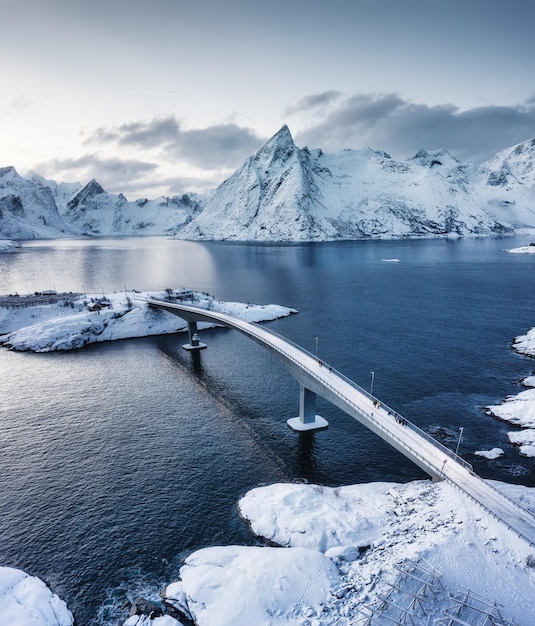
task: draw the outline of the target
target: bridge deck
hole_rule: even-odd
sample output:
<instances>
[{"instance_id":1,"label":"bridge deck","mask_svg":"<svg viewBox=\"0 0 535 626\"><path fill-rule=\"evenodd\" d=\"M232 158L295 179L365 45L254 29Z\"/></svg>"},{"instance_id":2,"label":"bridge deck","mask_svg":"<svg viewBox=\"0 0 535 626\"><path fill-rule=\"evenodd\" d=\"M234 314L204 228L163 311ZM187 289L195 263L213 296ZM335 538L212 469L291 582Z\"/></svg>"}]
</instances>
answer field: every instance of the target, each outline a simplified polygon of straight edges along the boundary
<instances>
[{"instance_id":1,"label":"bridge deck","mask_svg":"<svg viewBox=\"0 0 535 626\"><path fill-rule=\"evenodd\" d=\"M202 309L193 306L149 299L148 304L153 307L164 309L189 321L203 321L231 327L248 336L277 356L301 383L331 402L356 419L414 462L433 478L446 480L470 497L512 530L535 546L535 516L475 474L469 464L406 419L396 419L393 411L383 405L377 406L377 399L325 363L287 339L246 320L217 311Z\"/></svg>"}]
</instances>

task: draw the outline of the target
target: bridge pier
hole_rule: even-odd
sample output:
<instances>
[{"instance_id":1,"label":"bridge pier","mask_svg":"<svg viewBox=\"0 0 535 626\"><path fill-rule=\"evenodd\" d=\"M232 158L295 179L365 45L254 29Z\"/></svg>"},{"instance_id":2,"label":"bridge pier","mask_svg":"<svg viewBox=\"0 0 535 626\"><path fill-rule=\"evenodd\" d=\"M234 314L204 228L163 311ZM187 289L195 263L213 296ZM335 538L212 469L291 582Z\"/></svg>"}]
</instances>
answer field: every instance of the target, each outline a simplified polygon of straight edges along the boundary
<instances>
[{"instance_id":1,"label":"bridge pier","mask_svg":"<svg viewBox=\"0 0 535 626\"><path fill-rule=\"evenodd\" d=\"M207 345L199 341L199 336L197 330L197 321L188 321L188 330L190 342L187 344L182 345L183 349L190 351L205 349Z\"/></svg>"},{"instance_id":2,"label":"bridge pier","mask_svg":"<svg viewBox=\"0 0 535 626\"><path fill-rule=\"evenodd\" d=\"M316 394L301 384L300 389L300 413L298 417L288 419L287 423L294 431L307 431L328 428L328 421L315 413L316 398Z\"/></svg>"}]
</instances>

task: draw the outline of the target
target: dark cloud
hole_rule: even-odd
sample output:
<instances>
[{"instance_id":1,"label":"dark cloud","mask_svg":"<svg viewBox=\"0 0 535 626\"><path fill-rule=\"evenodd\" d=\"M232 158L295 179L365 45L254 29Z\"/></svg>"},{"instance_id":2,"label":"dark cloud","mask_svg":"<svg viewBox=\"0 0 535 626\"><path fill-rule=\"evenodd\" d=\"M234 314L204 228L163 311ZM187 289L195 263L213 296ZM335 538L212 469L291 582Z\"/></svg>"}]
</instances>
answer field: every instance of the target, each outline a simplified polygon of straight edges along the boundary
<instances>
[{"instance_id":1,"label":"dark cloud","mask_svg":"<svg viewBox=\"0 0 535 626\"><path fill-rule=\"evenodd\" d=\"M457 107L449 104L433 106L413 103L402 99L396 94L367 94L347 97L332 108L318 121L315 114L315 123L296 135L296 142L313 148L318 147L328 151L334 151L345 148L360 148L368 146L386 151L399 158L405 158L414 154L421 148L429 149L444 148L462 161L477 162L485 160L498 151L535 136L535 99L518 106L485 106L462 111Z\"/></svg>"},{"instance_id":2,"label":"dark cloud","mask_svg":"<svg viewBox=\"0 0 535 626\"><path fill-rule=\"evenodd\" d=\"M249 155L260 147L264 140L252 130L232 123L214 125L207 128L184 130L178 120L172 116L145 122L138 122L126 124L110 129L99 128L85 143L114 143L120 146L134 146L146 149L158 148L166 158L177 159L206 170L235 168L242 164Z\"/></svg>"},{"instance_id":3,"label":"dark cloud","mask_svg":"<svg viewBox=\"0 0 535 626\"><path fill-rule=\"evenodd\" d=\"M308 95L301 99L293 106L288 107L286 111L288 115L291 114L325 107L336 101L341 97L341 92L331 90L330 91L326 91L319 94Z\"/></svg>"},{"instance_id":4,"label":"dark cloud","mask_svg":"<svg viewBox=\"0 0 535 626\"><path fill-rule=\"evenodd\" d=\"M123 146L132 145L140 147L149 148L159 147L171 145L175 143L180 134L180 126L176 119L172 117L167 117L154 120L148 123L144 122L137 122L121 125L112 129L97 129L93 136L86 141L86 143L96 141L100 143L107 143L112 142Z\"/></svg>"}]
</instances>

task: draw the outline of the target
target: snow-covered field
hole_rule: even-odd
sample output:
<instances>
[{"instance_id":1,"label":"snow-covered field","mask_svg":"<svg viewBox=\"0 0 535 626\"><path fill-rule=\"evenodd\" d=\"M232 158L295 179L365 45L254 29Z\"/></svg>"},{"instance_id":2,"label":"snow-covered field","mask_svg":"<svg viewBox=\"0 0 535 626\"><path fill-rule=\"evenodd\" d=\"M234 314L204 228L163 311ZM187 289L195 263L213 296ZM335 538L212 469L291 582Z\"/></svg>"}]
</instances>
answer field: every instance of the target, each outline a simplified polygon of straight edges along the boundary
<instances>
[{"instance_id":1,"label":"snow-covered field","mask_svg":"<svg viewBox=\"0 0 535 626\"><path fill-rule=\"evenodd\" d=\"M109 294L66 294L53 304L41 304L37 298L22 296L9 299L10 306L0 306L0 344L15 350L41 352L76 349L92 343L187 331L187 323L178 317L160 310L151 309L145 302L145 298L168 299L168 292L143 293L122 291ZM278 305L257 305L234 302L222 302L206 294L195 292L194 305L221 311L241 317L251 322L267 321L290 315L296 310ZM206 323L198 323L199 330L215 325ZM6 298L0 296L0 304Z\"/></svg>"}]
</instances>

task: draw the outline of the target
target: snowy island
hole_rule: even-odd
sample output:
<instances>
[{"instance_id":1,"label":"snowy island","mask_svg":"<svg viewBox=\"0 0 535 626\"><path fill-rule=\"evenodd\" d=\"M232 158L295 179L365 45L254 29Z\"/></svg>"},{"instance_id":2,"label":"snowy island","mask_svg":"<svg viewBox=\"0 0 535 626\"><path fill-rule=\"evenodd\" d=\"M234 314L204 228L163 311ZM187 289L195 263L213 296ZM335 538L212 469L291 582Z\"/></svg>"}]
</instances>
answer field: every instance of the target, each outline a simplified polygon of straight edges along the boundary
<instances>
[{"instance_id":1,"label":"snowy island","mask_svg":"<svg viewBox=\"0 0 535 626\"><path fill-rule=\"evenodd\" d=\"M0 296L0 345L19 351L45 352L76 349L92 343L181 332L187 331L187 322L176 316L150 308L146 302L146 298L180 301L238 316L251 322L270 321L296 313L295 309L273 304L267 305L258 305L235 302L222 302L210 295L186 289L169 290L158 292L127 291L104 294L57 293L53 291L45 291L23 296L18 295ZM198 323L199 329L212 327L216 324Z\"/></svg>"}]
</instances>

